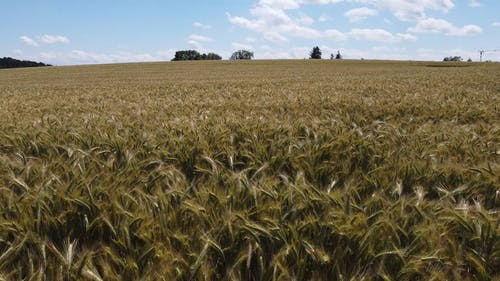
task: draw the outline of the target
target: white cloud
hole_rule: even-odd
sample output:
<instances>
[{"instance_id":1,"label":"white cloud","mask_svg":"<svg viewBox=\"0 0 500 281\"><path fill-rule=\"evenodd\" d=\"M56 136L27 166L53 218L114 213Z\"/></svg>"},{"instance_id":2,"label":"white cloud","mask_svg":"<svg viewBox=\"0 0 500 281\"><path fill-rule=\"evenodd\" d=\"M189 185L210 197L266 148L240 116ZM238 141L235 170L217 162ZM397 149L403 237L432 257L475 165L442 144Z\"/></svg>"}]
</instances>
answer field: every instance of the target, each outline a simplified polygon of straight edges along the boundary
<instances>
[{"instance_id":1,"label":"white cloud","mask_svg":"<svg viewBox=\"0 0 500 281\"><path fill-rule=\"evenodd\" d=\"M271 7L277 9L287 10L288 9L298 9L301 5L308 4L320 4L324 5L329 4L333 4L343 2L352 2L369 4L381 9L389 10L394 16L400 20L407 21L411 21L426 16L426 10L433 10L446 12L454 7L454 4L452 0L260 0L258 5Z\"/></svg>"},{"instance_id":2,"label":"white cloud","mask_svg":"<svg viewBox=\"0 0 500 281\"><path fill-rule=\"evenodd\" d=\"M159 61L168 61L172 59L174 55L174 50L159 51L154 53L133 53L127 52L105 53L98 53L81 50L74 50L67 52L43 52L38 55L29 58L40 62L41 61L57 65L91 64L113 63L132 62Z\"/></svg>"},{"instance_id":3,"label":"white cloud","mask_svg":"<svg viewBox=\"0 0 500 281\"><path fill-rule=\"evenodd\" d=\"M48 35L47 34L40 36L39 39L40 42L46 44L52 44L59 43L68 44L70 41L67 37L59 35Z\"/></svg>"},{"instance_id":4,"label":"white cloud","mask_svg":"<svg viewBox=\"0 0 500 281\"><path fill-rule=\"evenodd\" d=\"M495 27L500 27L500 22L493 22L491 25Z\"/></svg>"},{"instance_id":5,"label":"white cloud","mask_svg":"<svg viewBox=\"0 0 500 281\"><path fill-rule=\"evenodd\" d=\"M314 19L306 15L303 15L297 20L299 24L309 26L313 24L314 23Z\"/></svg>"},{"instance_id":6,"label":"white cloud","mask_svg":"<svg viewBox=\"0 0 500 281\"><path fill-rule=\"evenodd\" d=\"M278 26L285 24L290 24L293 22L291 18L286 14L284 10L271 7L267 6L258 6L252 9L251 9L250 13L254 16L258 18L258 20L264 21L265 24L268 24Z\"/></svg>"},{"instance_id":7,"label":"white cloud","mask_svg":"<svg viewBox=\"0 0 500 281\"><path fill-rule=\"evenodd\" d=\"M269 31L271 32L264 32L263 36L265 40L276 43L285 42L289 41L288 40L287 38L276 32Z\"/></svg>"},{"instance_id":8,"label":"white cloud","mask_svg":"<svg viewBox=\"0 0 500 281\"><path fill-rule=\"evenodd\" d=\"M200 42L209 42L214 41L213 39L202 35L193 34L189 36L189 39L192 40Z\"/></svg>"},{"instance_id":9,"label":"white cloud","mask_svg":"<svg viewBox=\"0 0 500 281\"><path fill-rule=\"evenodd\" d=\"M212 38L201 35L195 34L191 34L189 37L187 42L189 46L196 50L201 51L202 51L205 49L203 43L215 41Z\"/></svg>"},{"instance_id":10,"label":"white cloud","mask_svg":"<svg viewBox=\"0 0 500 281\"><path fill-rule=\"evenodd\" d=\"M259 4L263 6L267 6L278 9L296 9L300 7L300 2L302 1L296 0L260 0Z\"/></svg>"},{"instance_id":11,"label":"white cloud","mask_svg":"<svg viewBox=\"0 0 500 281\"><path fill-rule=\"evenodd\" d=\"M413 21L426 16L426 10L434 10L439 11L446 12L453 8L454 4L452 0L356 0L356 2L368 3L372 4L381 9L386 9L390 11L395 17L402 21Z\"/></svg>"},{"instance_id":12,"label":"white cloud","mask_svg":"<svg viewBox=\"0 0 500 281\"><path fill-rule=\"evenodd\" d=\"M257 41L257 39L253 37L249 37L245 38L245 41L251 43L253 43Z\"/></svg>"},{"instance_id":13,"label":"white cloud","mask_svg":"<svg viewBox=\"0 0 500 281\"><path fill-rule=\"evenodd\" d=\"M295 9L299 8L302 4L331 4L343 2L345 0L260 0L259 3L260 5L269 6L274 8L283 9Z\"/></svg>"},{"instance_id":14,"label":"white cloud","mask_svg":"<svg viewBox=\"0 0 500 281\"><path fill-rule=\"evenodd\" d=\"M326 30L324 33L327 38L339 41L347 40L348 39L347 35L335 29L328 29L330 30Z\"/></svg>"},{"instance_id":15,"label":"white cloud","mask_svg":"<svg viewBox=\"0 0 500 281\"><path fill-rule=\"evenodd\" d=\"M38 41L35 40L27 36L21 36L20 39L23 43L30 46L37 47L41 44L52 44L59 43L68 44L70 41L67 37L59 35L50 35L46 34L44 35L38 36Z\"/></svg>"},{"instance_id":16,"label":"white cloud","mask_svg":"<svg viewBox=\"0 0 500 281\"><path fill-rule=\"evenodd\" d=\"M330 17L327 15L323 14L318 18L318 22L326 22L330 20Z\"/></svg>"},{"instance_id":17,"label":"white cloud","mask_svg":"<svg viewBox=\"0 0 500 281\"><path fill-rule=\"evenodd\" d=\"M414 41L417 39L414 35L408 34L396 33L398 34L392 34L391 32L381 29L352 29L348 35L352 38L358 40L374 41L381 42L393 42L410 41Z\"/></svg>"},{"instance_id":18,"label":"white cloud","mask_svg":"<svg viewBox=\"0 0 500 281\"><path fill-rule=\"evenodd\" d=\"M31 38L27 36L22 36L19 38L23 44L34 47L38 47L39 45L36 41Z\"/></svg>"},{"instance_id":19,"label":"white cloud","mask_svg":"<svg viewBox=\"0 0 500 281\"><path fill-rule=\"evenodd\" d=\"M319 34L311 34L314 38L318 38L331 39L337 41L344 41L350 39L370 41L387 42L393 42L391 43L406 41L416 41L417 37L411 34L407 34L399 33L394 34L388 31L381 29L353 29L349 32L345 33L335 29L328 29L323 32L315 31ZM264 32L263 35L266 40L276 43L285 42L289 40L278 33L270 31L272 32Z\"/></svg>"},{"instance_id":20,"label":"white cloud","mask_svg":"<svg viewBox=\"0 0 500 281\"><path fill-rule=\"evenodd\" d=\"M270 4L276 4L274 5L262 4L255 7L249 11L253 18L249 19L244 17L234 16L227 14L229 22L234 25L248 29L261 34L265 40L273 42L284 42L288 41L287 36L302 38L317 38L321 37L321 32L313 28L309 27L314 21L313 19L305 15L303 15L297 18L292 18L286 13L284 9L275 7L290 7L290 3L295 1L278 1L278 2L267 0Z\"/></svg>"},{"instance_id":21,"label":"white cloud","mask_svg":"<svg viewBox=\"0 0 500 281\"><path fill-rule=\"evenodd\" d=\"M466 25L462 27L458 27L447 21L442 19L428 18L424 18L417 22L416 26L409 28L408 31L415 33L442 33L449 36L463 36L476 34L482 32L481 26L473 25Z\"/></svg>"},{"instance_id":22,"label":"white cloud","mask_svg":"<svg viewBox=\"0 0 500 281\"><path fill-rule=\"evenodd\" d=\"M417 37L411 34L404 33L396 33L395 40L398 41L416 41L417 39Z\"/></svg>"},{"instance_id":23,"label":"white cloud","mask_svg":"<svg viewBox=\"0 0 500 281\"><path fill-rule=\"evenodd\" d=\"M296 26L292 26L285 32L289 32L291 36L310 39L318 38L322 36L321 32L315 29L298 25L294 25Z\"/></svg>"},{"instance_id":24,"label":"white cloud","mask_svg":"<svg viewBox=\"0 0 500 281\"><path fill-rule=\"evenodd\" d=\"M136 54L124 52L125 53L109 54L97 54L89 53L82 51L73 51L72 54L74 57L82 59L89 58L97 62L103 61L116 62L120 62L125 61L129 62L138 61L154 61L158 59L158 58L148 53Z\"/></svg>"},{"instance_id":25,"label":"white cloud","mask_svg":"<svg viewBox=\"0 0 500 281\"><path fill-rule=\"evenodd\" d=\"M194 22L192 25L193 27L202 29L207 30L213 28L209 25L203 24L199 22Z\"/></svg>"},{"instance_id":26,"label":"white cloud","mask_svg":"<svg viewBox=\"0 0 500 281\"><path fill-rule=\"evenodd\" d=\"M230 23L241 27L246 28L253 31L261 31L263 22L253 21L243 17L235 16L230 16L232 15L228 13L226 14Z\"/></svg>"},{"instance_id":27,"label":"white cloud","mask_svg":"<svg viewBox=\"0 0 500 281\"><path fill-rule=\"evenodd\" d=\"M474 8L482 6L480 2L477 0L470 0L469 5L469 6Z\"/></svg>"},{"instance_id":28,"label":"white cloud","mask_svg":"<svg viewBox=\"0 0 500 281\"><path fill-rule=\"evenodd\" d=\"M377 15L378 13L376 10L365 7L360 7L362 8L358 8L352 9L344 13L344 16L348 18L350 22L356 22L361 21L367 18L368 17Z\"/></svg>"},{"instance_id":29,"label":"white cloud","mask_svg":"<svg viewBox=\"0 0 500 281\"><path fill-rule=\"evenodd\" d=\"M204 47L202 43L194 40L188 40L187 42L190 47L194 49L199 51L204 49Z\"/></svg>"},{"instance_id":30,"label":"white cloud","mask_svg":"<svg viewBox=\"0 0 500 281\"><path fill-rule=\"evenodd\" d=\"M301 5L311 4L322 5L349 2L362 3L373 7L364 7L348 10L344 15L352 22L360 21L368 17L378 15L380 10L389 10L399 21L412 21L417 22L417 26L410 28L410 32L428 32L426 26L431 19L426 16L426 10L433 10L446 12L454 7L453 0L259 0L258 4L250 9L250 17L234 16L227 13L228 20L232 24L260 34L265 40L276 43L289 41L289 37L305 38L307 39L332 38L336 40L345 40L349 38L360 40L378 41L383 40L390 42L413 41L417 39L414 35L401 33L393 34L387 31L379 29L361 30L353 30L347 34L333 29L323 31L313 28L314 19L300 13ZM452 35L470 34L481 32L480 26L470 25L458 28L449 23L451 27L445 34ZM322 15L317 21L322 22L329 20L328 16ZM287 10L299 10L295 15Z\"/></svg>"}]
</instances>

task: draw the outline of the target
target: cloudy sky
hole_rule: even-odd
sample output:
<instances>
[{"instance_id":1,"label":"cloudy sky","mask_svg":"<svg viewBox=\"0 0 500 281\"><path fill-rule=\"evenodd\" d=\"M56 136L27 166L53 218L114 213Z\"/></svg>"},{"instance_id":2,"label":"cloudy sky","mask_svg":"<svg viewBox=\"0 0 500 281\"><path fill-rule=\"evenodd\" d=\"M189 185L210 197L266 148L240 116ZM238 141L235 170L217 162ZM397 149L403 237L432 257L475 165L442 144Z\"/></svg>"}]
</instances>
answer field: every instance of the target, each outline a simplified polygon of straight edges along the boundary
<instances>
[{"instance_id":1,"label":"cloudy sky","mask_svg":"<svg viewBox=\"0 0 500 281\"><path fill-rule=\"evenodd\" d=\"M278 58L305 58L313 46L319 45L325 57L340 50L345 58L435 60L441 60L446 56L457 55L478 61L480 49L500 49L500 0L210 0L174 1L156 0L2 0L2 23L0 27L0 57L7 56L46 62L58 65L170 60L176 50L195 49L201 52L216 52L226 58L236 49L251 49L257 59ZM485 59L500 61L500 52L486 54Z\"/></svg>"}]
</instances>

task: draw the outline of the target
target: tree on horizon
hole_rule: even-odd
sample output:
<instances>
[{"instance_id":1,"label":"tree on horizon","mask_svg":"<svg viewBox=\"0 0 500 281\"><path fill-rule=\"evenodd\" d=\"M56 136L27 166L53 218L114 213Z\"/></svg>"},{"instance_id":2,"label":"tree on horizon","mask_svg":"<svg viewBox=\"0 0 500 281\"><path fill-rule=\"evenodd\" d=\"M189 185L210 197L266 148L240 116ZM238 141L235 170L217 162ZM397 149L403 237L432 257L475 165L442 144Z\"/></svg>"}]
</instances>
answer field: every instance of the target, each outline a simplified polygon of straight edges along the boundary
<instances>
[{"instance_id":1,"label":"tree on horizon","mask_svg":"<svg viewBox=\"0 0 500 281\"><path fill-rule=\"evenodd\" d=\"M11 68L32 67L38 67L51 66L53 65L43 63L41 62L37 62L26 60L20 60L9 57L2 57L4 58L0 58L0 69Z\"/></svg>"},{"instance_id":2,"label":"tree on horizon","mask_svg":"<svg viewBox=\"0 0 500 281\"><path fill-rule=\"evenodd\" d=\"M313 48L310 54L310 59L321 59L322 57L322 53L319 47L317 46Z\"/></svg>"},{"instance_id":3,"label":"tree on horizon","mask_svg":"<svg viewBox=\"0 0 500 281\"><path fill-rule=\"evenodd\" d=\"M174 57L171 61L178 61L199 60L221 60L222 58L221 56L215 53L201 54L198 51L194 50L182 50L176 52Z\"/></svg>"},{"instance_id":4,"label":"tree on horizon","mask_svg":"<svg viewBox=\"0 0 500 281\"><path fill-rule=\"evenodd\" d=\"M230 60L249 60L253 59L254 55L254 53L250 51L246 50L240 50L236 51L231 55Z\"/></svg>"}]
</instances>

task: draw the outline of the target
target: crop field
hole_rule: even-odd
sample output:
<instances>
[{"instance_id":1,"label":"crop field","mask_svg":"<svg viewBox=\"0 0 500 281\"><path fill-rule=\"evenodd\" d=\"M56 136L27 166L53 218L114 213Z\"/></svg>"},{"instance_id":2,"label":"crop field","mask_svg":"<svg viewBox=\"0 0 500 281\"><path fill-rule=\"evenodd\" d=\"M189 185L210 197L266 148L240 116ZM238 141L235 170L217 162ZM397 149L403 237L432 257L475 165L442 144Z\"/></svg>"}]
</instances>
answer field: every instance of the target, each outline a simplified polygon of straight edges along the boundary
<instances>
[{"instance_id":1,"label":"crop field","mask_svg":"<svg viewBox=\"0 0 500 281\"><path fill-rule=\"evenodd\" d=\"M286 60L282 61L149 63L0 70L0 280L145 280L381 280L500 280L500 64L419 62Z\"/></svg>"}]
</instances>

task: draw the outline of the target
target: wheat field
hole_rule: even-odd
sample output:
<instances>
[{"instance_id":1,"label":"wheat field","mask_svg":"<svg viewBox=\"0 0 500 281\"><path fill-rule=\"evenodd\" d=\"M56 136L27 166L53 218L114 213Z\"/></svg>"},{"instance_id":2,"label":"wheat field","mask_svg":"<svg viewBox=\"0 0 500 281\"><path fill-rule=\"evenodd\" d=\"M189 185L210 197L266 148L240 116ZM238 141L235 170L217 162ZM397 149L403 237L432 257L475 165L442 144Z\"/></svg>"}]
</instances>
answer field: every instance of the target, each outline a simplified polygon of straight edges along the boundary
<instances>
[{"instance_id":1,"label":"wheat field","mask_svg":"<svg viewBox=\"0 0 500 281\"><path fill-rule=\"evenodd\" d=\"M500 280L500 64L367 61L282 61L149 63L0 70L0 280L340 280Z\"/></svg>"}]
</instances>

